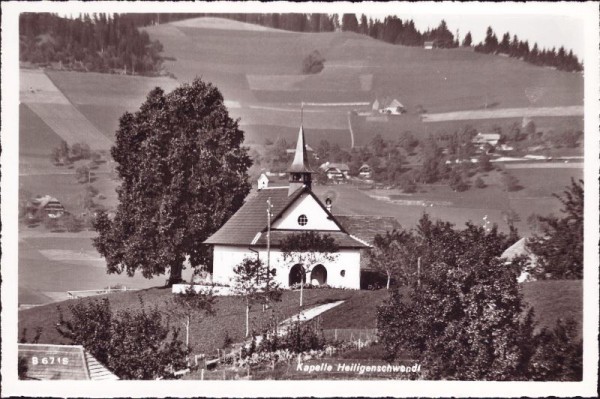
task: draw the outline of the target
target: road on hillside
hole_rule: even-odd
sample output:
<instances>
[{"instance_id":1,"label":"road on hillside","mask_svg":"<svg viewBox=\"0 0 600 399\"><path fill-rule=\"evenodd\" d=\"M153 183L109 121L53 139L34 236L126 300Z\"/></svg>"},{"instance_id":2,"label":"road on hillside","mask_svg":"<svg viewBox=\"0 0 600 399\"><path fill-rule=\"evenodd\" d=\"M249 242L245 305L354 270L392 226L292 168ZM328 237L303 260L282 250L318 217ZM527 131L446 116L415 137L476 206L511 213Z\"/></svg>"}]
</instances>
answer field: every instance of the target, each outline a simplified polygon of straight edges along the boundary
<instances>
[{"instance_id":1,"label":"road on hillside","mask_svg":"<svg viewBox=\"0 0 600 399\"><path fill-rule=\"evenodd\" d=\"M546 117L565 116L584 116L584 106L564 106L562 107L538 107L495 109L473 110L452 112L429 114L425 114L421 117L423 122L440 122L445 121L468 120L485 119L508 118L535 117L548 116Z\"/></svg>"}]
</instances>

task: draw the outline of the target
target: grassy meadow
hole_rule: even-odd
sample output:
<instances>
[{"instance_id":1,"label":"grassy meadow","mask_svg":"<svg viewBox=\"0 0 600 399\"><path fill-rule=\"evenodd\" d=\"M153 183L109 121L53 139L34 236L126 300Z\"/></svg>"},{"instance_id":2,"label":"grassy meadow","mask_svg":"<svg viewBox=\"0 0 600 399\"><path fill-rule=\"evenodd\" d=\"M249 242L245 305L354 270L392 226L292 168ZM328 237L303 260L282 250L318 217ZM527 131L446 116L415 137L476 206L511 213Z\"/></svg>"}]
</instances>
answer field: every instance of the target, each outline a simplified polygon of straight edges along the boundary
<instances>
[{"instance_id":1,"label":"grassy meadow","mask_svg":"<svg viewBox=\"0 0 600 399\"><path fill-rule=\"evenodd\" d=\"M376 328L376 308L387 296L387 290L367 291L360 291L329 289L304 290L305 308L345 299L344 303L319 315L322 328L327 329L339 328L368 329ZM572 317L580 323L578 327L581 335L581 324L583 308L582 291L582 280L542 281L521 284L525 302L534 307L539 328L546 327L552 328L558 318ZM202 353L215 354L216 349L222 347L227 333L235 343L244 341L245 321L245 307L243 299L238 297L218 297L215 304L216 316L202 316L194 320L190 332L190 340L195 354ZM43 327L40 343L68 343L55 330L54 325L58 319L57 305L62 307L68 317L68 306L78 301L88 301L101 298L95 297L67 301L19 311L19 330L35 331L36 327ZM108 296L113 310L139 307L139 295L147 306L156 306L168 313L166 303L171 296L169 288L151 288L135 292L114 293ZM261 325L271 317L281 321L298 313L299 291L286 291L281 301L263 313L259 305L252 308L250 316L252 328L259 330Z\"/></svg>"}]
</instances>

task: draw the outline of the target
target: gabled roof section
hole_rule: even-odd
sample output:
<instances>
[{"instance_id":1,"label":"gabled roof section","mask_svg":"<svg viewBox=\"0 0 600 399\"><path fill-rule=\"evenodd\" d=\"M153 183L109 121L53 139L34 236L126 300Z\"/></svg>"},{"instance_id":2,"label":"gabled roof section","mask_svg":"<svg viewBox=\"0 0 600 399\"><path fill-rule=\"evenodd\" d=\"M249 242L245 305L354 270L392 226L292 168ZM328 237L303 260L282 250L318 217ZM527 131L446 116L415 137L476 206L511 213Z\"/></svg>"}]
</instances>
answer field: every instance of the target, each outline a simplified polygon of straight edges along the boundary
<instances>
[{"instance_id":1,"label":"gabled roof section","mask_svg":"<svg viewBox=\"0 0 600 399\"><path fill-rule=\"evenodd\" d=\"M246 199L244 204L221 228L204 242L204 244L245 245L250 245L255 238L257 234L267 227L267 200L271 197L272 209L272 221L282 212L286 209L300 196L304 189L299 189L288 197L288 187L279 187L275 188L267 188L250 194Z\"/></svg>"},{"instance_id":2,"label":"gabled roof section","mask_svg":"<svg viewBox=\"0 0 600 399\"><path fill-rule=\"evenodd\" d=\"M401 226L394 217L384 216L337 215L336 218L339 222L349 234L359 239L372 245L377 234L384 235L387 231L391 231L394 229L399 229Z\"/></svg>"},{"instance_id":3,"label":"gabled roof section","mask_svg":"<svg viewBox=\"0 0 600 399\"><path fill-rule=\"evenodd\" d=\"M297 143L294 158L292 163L290 167L286 172L293 173L315 173L315 171L310 167L308 159L305 139L304 134L303 126L301 126L299 131Z\"/></svg>"}]
</instances>

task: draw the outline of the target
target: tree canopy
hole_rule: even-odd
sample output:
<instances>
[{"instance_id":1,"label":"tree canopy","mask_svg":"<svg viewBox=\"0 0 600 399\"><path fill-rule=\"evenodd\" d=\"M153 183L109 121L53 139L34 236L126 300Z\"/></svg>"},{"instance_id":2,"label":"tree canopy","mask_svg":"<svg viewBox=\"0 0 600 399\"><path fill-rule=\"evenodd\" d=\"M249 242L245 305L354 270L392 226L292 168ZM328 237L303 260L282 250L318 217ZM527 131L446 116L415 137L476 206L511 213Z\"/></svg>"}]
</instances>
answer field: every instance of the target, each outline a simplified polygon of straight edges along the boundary
<instances>
[{"instance_id":1,"label":"tree canopy","mask_svg":"<svg viewBox=\"0 0 600 399\"><path fill-rule=\"evenodd\" d=\"M525 258L518 258L508 267L499 256L513 239L497 231L495 226L489 230L469 223L464 230L455 230L450 223L438 221L433 222L425 215L414 232L416 243L410 247L422 257L422 270L420 279L408 286L405 295L398 290L392 291L388 299L378 308L377 319L379 337L389 361L405 356L417 359L423 366L423 377L428 379L489 380L576 380L581 378L581 358L582 342L578 340L574 321L558 321L554 330L544 329L535 335L534 310L527 308L516 278L525 265Z\"/></svg>"},{"instance_id":2,"label":"tree canopy","mask_svg":"<svg viewBox=\"0 0 600 399\"><path fill-rule=\"evenodd\" d=\"M533 237L528 241L528 246L537 257L537 266L533 272L537 278L566 279L583 279L583 252L584 230L583 224L584 198L583 180L576 181L572 179L571 184L561 195L553 194L563 205L562 211L563 217L557 217L553 215L545 217L538 217L541 232Z\"/></svg>"},{"instance_id":3,"label":"tree canopy","mask_svg":"<svg viewBox=\"0 0 600 399\"><path fill-rule=\"evenodd\" d=\"M121 183L118 189L119 204L114 219L109 219L105 213L100 213L93 224L99 235L94 241L94 246L106 260L108 273L126 273L131 276L138 270L147 278L170 271L170 282L180 281L184 261L188 259L192 267L211 264L211 254L208 247L201 244L239 209L250 189L247 172L251 164L246 148L242 147L244 135L237 122L230 118L221 94L217 88L197 78L190 84L184 84L167 95L159 87L150 92L145 102L135 114L126 113L122 116L111 153L117 165L116 170Z\"/></svg>"}]
</instances>

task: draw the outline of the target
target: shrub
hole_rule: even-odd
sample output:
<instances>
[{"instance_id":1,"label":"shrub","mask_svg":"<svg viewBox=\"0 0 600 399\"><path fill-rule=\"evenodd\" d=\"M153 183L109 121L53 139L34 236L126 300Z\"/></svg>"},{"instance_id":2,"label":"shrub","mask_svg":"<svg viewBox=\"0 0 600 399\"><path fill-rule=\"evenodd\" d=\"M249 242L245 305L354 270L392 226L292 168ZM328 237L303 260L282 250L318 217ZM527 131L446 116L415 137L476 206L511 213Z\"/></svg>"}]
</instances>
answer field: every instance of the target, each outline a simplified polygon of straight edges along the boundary
<instances>
[{"instance_id":1,"label":"shrub","mask_svg":"<svg viewBox=\"0 0 600 399\"><path fill-rule=\"evenodd\" d=\"M71 214L67 214L69 215L64 215L61 219L63 224L68 232L78 232L82 230L83 228L83 220Z\"/></svg>"},{"instance_id":2,"label":"shrub","mask_svg":"<svg viewBox=\"0 0 600 399\"><path fill-rule=\"evenodd\" d=\"M74 344L82 345L100 362L105 365L121 379L144 379L173 378L173 371L186 367L186 358L189 353L184 344L179 338L179 330L171 327L163 319L163 314L155 307L147 310L140 296L140 310L126 309L117 313L113 312L107 298L85 302L78 302L69 306L71 318L67 320L59 306L59 318L56 328L60 335L68 339Z\"/></svg>"},{"instance_id":3,"label":"shrub","mask_svg":"<svg viewBox=\"0 0 600 399\"><path fill-rule=\"evenodd\" d=\"M476 188L484 188L487 186L481 177L479 177L475 180L474 184Z\"/></svg>"},{"instance_id":4,"label":"shrub","mask_svg":"<svg viewBox=\"0 0 600 399\"><path fill-rule=\"evenodd\" d=\"M466 191L469 187L467 183L464 180L462 176L459 172L453 170L450 175L449 184L452 189L459 192Z\"/></svg>"},{"instance_id":5,"label":"shrub","mask_svg":"<svg viewBox=\"0 0 600 399\"><path fill-rule=\"evenodd\" d=\"M320 72L324 69L324 62L325 60L320 53L316 50L312 51L303 61L302 72L305 74L316 74Z\"/></svg>"},{"instance_id":6,"label":"shrub","mask_svg":"<svg viewBox=\"0 0 600 399\"><path fill-rule=\"evenodd\" d=\"M522 188L519 184L519 182L517 178L513 175L507 172L503 174L502 178L502 182L504 186L505 190L511 192L520 190Z\"/></svg>"}]
</instances>

